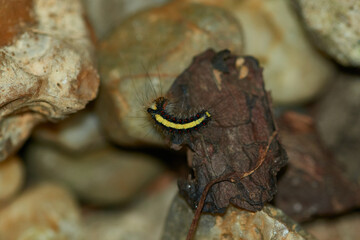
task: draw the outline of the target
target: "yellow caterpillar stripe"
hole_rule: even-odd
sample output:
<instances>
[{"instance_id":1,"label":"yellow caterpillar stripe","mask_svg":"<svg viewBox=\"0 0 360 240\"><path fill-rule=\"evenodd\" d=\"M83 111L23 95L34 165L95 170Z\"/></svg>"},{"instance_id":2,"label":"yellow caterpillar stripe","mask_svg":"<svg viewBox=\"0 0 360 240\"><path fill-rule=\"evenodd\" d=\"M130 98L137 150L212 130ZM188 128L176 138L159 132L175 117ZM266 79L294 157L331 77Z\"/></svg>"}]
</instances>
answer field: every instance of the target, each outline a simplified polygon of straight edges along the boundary
<instances>
[{"instance_id":1,"label":"yellow caterpillar stripe","mask_svg":"<svg viewBox=\"0 0 360 240\"><path fill-rule=\"evenodd\" d=\"M198 119L188 123L174 123L164 118L160 115L159 114L155 114L155 117L156 121L167 127L180 130L183 129L190 129L195 127L199 125L205 120L205 116L203 116ZM209 117L210 117L210 115L207 111L205 114Z\"/></svg>"}]
</instances>

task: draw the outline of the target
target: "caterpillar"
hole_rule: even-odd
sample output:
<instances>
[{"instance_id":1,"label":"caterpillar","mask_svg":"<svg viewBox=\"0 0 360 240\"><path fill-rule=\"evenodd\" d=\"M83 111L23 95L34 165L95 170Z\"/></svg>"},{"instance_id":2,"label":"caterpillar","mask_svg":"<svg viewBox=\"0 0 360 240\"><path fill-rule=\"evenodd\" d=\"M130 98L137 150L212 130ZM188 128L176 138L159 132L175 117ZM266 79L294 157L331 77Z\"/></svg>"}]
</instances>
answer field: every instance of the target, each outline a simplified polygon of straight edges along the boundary
<instances>
[{"instance_id":1,"label":"caterpillar","mask_svg":"<svg viewBox=\"0 0 360 240\"><path fill-rule=\"evenodd\" d=\"M239 116L235 115L230 118L223 114L223 109L231 108L235 109L239 101L243 101L243 99L233 99L233 93L225 89L219 90L217 81L207 81L212 77L200 78L200 83L194 84L196 82L184 83L180 83L185 79L177 75L173 75L158 70L156 74L150 69L141 74L129 74L129 77L124 77L128 81L122 81L122 85L123 89L133 89L135 90L123 93L122 96L126 101L122 101L124 112L123 130L127 133L122 135L124 143L143 143L155 145L164 145L164 143L171 143L171 146L178 145L188 145L192 143L192 138L201 135L205 137L213 132L208 125L214 126L224 127L237 125L247 120L247 115ZM222 72L227 75L229 71L221 61L224 61L224 53L220 52L219 57L214 57L210 65L218 72ZM202 95L198 94L199 86L206 85L206 88L212 88L213 90L206 93L207 97L203 97L205 93L202 91ZM174 77L177 82L174 86ZM212 74L210 71L205 74ZM210 131L204 130L205 127Z\"/></svg>"},{"instance_id":2,"label":"caterpillar","mask_svg":"<svg viewBox=\"0 0 360 240\"><path fill-rule=\"evenodd\" d=\"M195 130L199 130L202 127L206 126L209 121L210 121L212 117L209 111L203 110L192 116L188 118L180 118L173 115L166 111L166 105L168 104L169 100L163 97L158 97L160 98L155 99L153 103L147 110L156 125L160 126L164 131L170 134L177 134L190 133Z\"/></svg>"},{"instance_id":3,"label":"caterpillar","mask_svg":"<svg viewBox=\"0 0 360 240\"><path fill-rule=\"evenodd\" d=\"M165 135L169 135L170 139L173 144L183 144L185 139L189 140L187 134L191 134L208 125L209 122L216 118L218 120L222 120L214 109L219 109L219 104L227 103L227 107L232 106L223 98L207 101L205 105L203 101L203 106L208 106L207 110L203 109L195 114L189 116L189 113L186 117L182 117L184 109L187 111L194 112L194 102L190 103L188 102L190 95L196 98L195 93L190 93L192 92L187 85L179 83L181 80L181 75L177 80L179 85L172 85L176 87L169 89L171 93L167 95L168 97L159 97L152 101L150 106L146 110L155 124ZM230 51L224 50L215 55L212 60L212 67L218 71L225 73L230 73L224 61L230 54ZM171 101L172 98L179 99L183 104L176 103L176 101ZM171 104L175 106L175 110L169 111L172 108L167 106ZM231 93L223 95L228 99L231 98ZM217 103L212 108L210 102ZM188 145L191 144L191 140L186 142ZM207 85L212 84L207 81Z\"/></svg>"}]
</instances>

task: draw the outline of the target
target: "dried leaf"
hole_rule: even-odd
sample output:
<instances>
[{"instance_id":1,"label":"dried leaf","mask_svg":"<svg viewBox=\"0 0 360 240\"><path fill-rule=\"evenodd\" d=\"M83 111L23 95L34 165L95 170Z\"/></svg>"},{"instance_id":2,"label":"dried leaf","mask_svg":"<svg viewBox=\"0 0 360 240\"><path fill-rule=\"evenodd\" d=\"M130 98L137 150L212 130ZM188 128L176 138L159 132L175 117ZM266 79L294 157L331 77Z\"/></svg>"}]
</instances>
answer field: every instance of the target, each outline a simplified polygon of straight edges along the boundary
<instances>
[{"instance_id":1,"label":"dried leaf","mask_svg":"<svg viewBox=\"0 0 360 240\"><path fill-rule=\"evenodd\" d=\"M170 137L174 149L184 144L189 146L188 155L189 162L194 174L188 179L181 179L178 183L180 192L192 207L196 208L206 186L213 181L231 175L241 176L256 169L250 176L231 182L227 181L214 184L208 193L203 210L204 212L223 213L230 203L236 206L252 211L261 210L265 202L271 200L276 190L276 174L286 162L287 156L277 139L271 142L269 150L264 158L261 166L257 166L261 157L265 151L270 137L276 130L271 109L271 104L264 86L262 71L256 59L247 56L243 57L233 56L227 49L218 53L210 49L195 57L190 67L177 78L168 93L169 99L176 99L174 111L181 115L188 115L199 110L208 110L212 117L207 126L191 133L180 136L174 135Z\"/></svg>"}]
</instances>

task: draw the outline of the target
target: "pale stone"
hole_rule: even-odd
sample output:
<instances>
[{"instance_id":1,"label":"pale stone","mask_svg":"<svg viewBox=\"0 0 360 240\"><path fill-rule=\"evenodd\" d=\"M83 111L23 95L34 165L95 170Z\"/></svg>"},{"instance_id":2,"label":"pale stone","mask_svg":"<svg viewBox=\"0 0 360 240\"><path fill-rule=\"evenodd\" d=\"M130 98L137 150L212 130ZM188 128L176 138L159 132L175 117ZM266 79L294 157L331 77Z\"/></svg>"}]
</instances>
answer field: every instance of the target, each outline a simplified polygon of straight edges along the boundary
<instances>
[{"instance_id":1,"label":"pale stone","mask_svg":"<svg viewBox=\"0 0 360 240\"><path fill-rule=\"evenodd\" d=\"M85 233L85 239L90 240L145 240L159 240L161 236L167 212L174 196L177 192L177 187L175 181L173 183L160 191L158 191L149 196L144 196L141 201L135 204L130 208L124 211L95 211L90 213L84 217Z\"/></svg>"},{"instance_id":2,"label":"pale stone","mask_svg":"<svg viewBox=\"0 0 360 240\"><path fill-rule=\"evenodd\" d=\"M313 39L315 44L321 49L331 56L338 62L343 65L348 66L360 67L360 1L356 0L293 0L296 4L296 8L302 17L303 23L309 32L309 34Z\"/></svg>"},{"instance_id":3,"label":"pale stone","mask_svg":"<svg viewBox=\"0 0 360 240\"><path fill-rule=\"evenodd\" d=\"M170 0L167 0L111 0L83 0L84 4L86 10L90 21L95 30L96 34L99 38L103 38L108 32L123 20L127 17L134 13L152 6L158 6Z\"/></svg>"},{"instance_id":4,"label":"pale stone","mask_svg":"<svg viewBox=\"0 0 360 240\"><path fill-rule=\"evenodd\" d=\"M318 239L321 240L354 240L359 238L360 214L359 212L355 212L349 214L338 216L335 218L326 219L326 218L317 220L304 224L304 228Z\"/></svg>"},{"instance_id":5,"label":"pale stone","mask_svg":"<svg viewBox=\"0 0 360 240\"><path fill-rule=\"evenodd\" d=\"M45 184L30 189L24 193L8 206L0 211L0 239L13 240L47 239L56 240L78 240L82 239L82 233L79 209L70 194L64 189L58 186L49 184Z\"/></svg>"},{"instance_id":6,"label":"pale stone","mask_svg":"<svg viewBox=\"0 0 360 240\"><path fill-rule=\"evenodd\" d=\"M12 156L2 162L0 162L0 205L2 205L2 203L6 203L10 199L19 191L22 186L24 179L24 169L23 164L20 158L15 156Z\"/></svg>"},{"instance_id":7,"label":"pale stone","mask_svg":"<svg viewBox=\"0 0 360 240\"><path fill-rule=\"evenodd\" d=\"M27 147L25 155L29 166L30 177L38 181L54 181L65 185L70 189L80 198L85 201L96 205L121 204L130 201L134 196L142 191L153 180L163 171L163 167L158 160L148 155L136 152L128 152L109 146L99 149L89 150L82 153L71 153L44 143L34 142Z\"/></svg>"},{"instance_id":8,"label":"pale stone","mask_svg":"<svg viewBox=\"0 0 360 240\"><path fill-rule=\"evenodd\" d=\"M80 0L29 0L31 8L32 24L22 23L17 26L8 25L9 28L19 27L22 31L4 45L0 46L0 98L0 143L0 161L4 159L19 148L29 135L33 127L41 121L62 119L67 115L84 108L87 102L95 98L99 82L97 71L94 67L94 49L89 30L83 17L83 11ZM12 11L17 13L19 6Z\"/></svg>"}]
</instances>

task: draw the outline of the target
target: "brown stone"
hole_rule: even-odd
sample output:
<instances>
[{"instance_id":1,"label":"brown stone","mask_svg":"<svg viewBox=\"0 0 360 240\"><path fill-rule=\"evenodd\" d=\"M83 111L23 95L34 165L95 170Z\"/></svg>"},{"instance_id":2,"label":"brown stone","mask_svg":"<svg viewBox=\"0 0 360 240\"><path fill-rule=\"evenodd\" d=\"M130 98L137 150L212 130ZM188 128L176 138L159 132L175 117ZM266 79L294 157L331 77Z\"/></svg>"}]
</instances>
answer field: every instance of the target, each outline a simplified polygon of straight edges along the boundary
<instances>
[{"instance_id":1,"label":"brown stone","mask_svg":"<svg viewBox=\"0 0 360 240\"><path fill-rule=\"evenodd\" d=\"M321 138L324 143L335 156L337 160L341 163L348 177L360 185L360 160L359 162L360 151L360 76L355 74L352 75L341 75L336 77L337 79L324 96L316 105L314 116L316 120L316 124Z\"/></svg>"},{"instance_id":2,"label":"brown stone","mask_svg":"<svg viewBox=\"0 0 360 240\"><path fill-rule=\"evenodd\" d=\"M12 43L18 35L26 31L26 28L30 26L35 23L33 8L33 0L18 0L16 1L0 0L0 23L1 21L0 28L1 35L0 38L0 47L7 45Z\"/></svg>"},{"instance_id":3,"label":"brown stone","mask_svg":"<svg viewBox=\"0 0 360 240\"><path fill-rule=\"evenodd\" d=\"M360 186L350 179L346 174L342 167L324 146L317 133L313 119L309 116L304 115L293 112L286 112L278 121L278 125L280 129L280 138L282 143L288 154L289 162L283 173L280 176L278 182L278 192L275 196L275 205L297 221L305 221L317 216L323 216L339 214L356 207L360 206Z\"/></svg>"}]
</instances>

